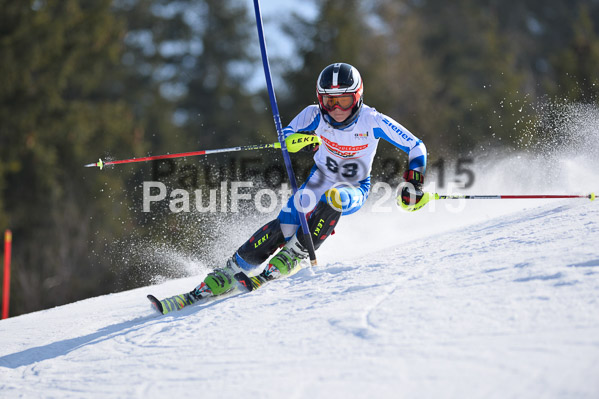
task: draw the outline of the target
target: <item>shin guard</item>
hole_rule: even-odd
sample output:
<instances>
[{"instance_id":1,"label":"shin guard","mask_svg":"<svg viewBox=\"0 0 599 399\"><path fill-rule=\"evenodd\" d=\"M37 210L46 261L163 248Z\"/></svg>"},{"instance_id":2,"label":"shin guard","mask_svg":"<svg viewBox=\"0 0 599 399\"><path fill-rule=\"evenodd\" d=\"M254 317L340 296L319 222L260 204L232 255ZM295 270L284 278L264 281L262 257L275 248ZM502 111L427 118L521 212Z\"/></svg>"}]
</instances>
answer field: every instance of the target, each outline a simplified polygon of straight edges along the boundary
<instances>
[{"instance_id":1,"label":"shin guard","mask_svg":"<svg viewBox=\"0 0 599 399\"><path fill-rule=\"evenodd\" d=\"M285 244L285 239L281 230L279 220L275 219L265 225L253 234L249 240L238 249L237 254L240 257L246 262L251 265L257 266L265 261L280 247ZM244 267L240 264L243 269Z\"/></svg>"},{"instance_id":2,"label":"shin guard","mask_svg":"<svg viewBox=\"0 0 599 399\"><path fill-rule=\"evenodd\" d=\"M338 221L341 216L342 212L334 207L325 202L320 201L317 206L311 214L308 223L310 235L312 238L315 250L317 250L327 237L332 234ZM305 237L303 234L298 234L298 240L303 247L306 248Z\"/></svg>"}]
</instances>

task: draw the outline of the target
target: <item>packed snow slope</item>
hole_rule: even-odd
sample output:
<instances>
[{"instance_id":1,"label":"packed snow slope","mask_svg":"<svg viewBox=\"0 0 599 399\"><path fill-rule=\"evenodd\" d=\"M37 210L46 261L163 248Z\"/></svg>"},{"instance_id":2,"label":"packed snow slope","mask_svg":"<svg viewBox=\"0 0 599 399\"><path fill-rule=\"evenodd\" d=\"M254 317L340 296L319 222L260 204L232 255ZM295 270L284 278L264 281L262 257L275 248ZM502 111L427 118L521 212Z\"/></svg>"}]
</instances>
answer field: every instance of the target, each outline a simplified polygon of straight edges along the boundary
<instances>
[{"instance_id":1,"label":"packed snow slope","mask_svg":"<svg viewBox=\"0 0 599 399\"><path fill-rule=\"evenodd\" d=\"M0 392L2 397L170 397L351 398L375 397L462 398L560 398L599 398L599 200L551 201L514 212L521 202L509 202L507 208L481 201L502 215L467 224L469 204L461 213L448 212L441 207L423 217L463 226L436 233L434 225L417 239L396 242L394 247L340 261L329 260L286 279L271 282L259 290L162 316L154 314L145 296L149 292L162 297L184 292L196 285L204 275L172 281L154 286L96 298L0 321ZM418 218L418 214L388 213L387 224ZM368 244L368 233L359 240L338 239L348 248ZM374 214L365 213L351 222L357 228ZM484 215L481 204L471 208L472 214Z\"/></svg>"}]
</instances>

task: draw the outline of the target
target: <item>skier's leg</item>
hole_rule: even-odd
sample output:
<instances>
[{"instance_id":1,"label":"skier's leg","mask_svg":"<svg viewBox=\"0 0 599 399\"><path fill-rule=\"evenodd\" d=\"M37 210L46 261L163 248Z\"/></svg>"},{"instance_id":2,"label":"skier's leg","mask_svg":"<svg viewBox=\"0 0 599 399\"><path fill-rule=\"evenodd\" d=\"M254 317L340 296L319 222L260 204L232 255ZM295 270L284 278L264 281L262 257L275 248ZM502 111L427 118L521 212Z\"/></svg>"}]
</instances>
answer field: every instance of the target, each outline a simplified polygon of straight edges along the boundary
<instances>
[{"instance_id":1,"label":"skier's leg","mask_svg":"<svg viewBox=\"0 0 599 399\"><path fill-rule=\"evenodd\" d=\"M286 242L282 233L279 220L275 219L262 227L251 236L236 252L232 257L227 260L227 265L223 268L219 268L210 273L198 287L193 291L202 296L220 295L230 291L235 285L234 275L240 271L247 272L263 263L280 247Z\"/></svg>"},{"instance_id":2,"label":"skier's leg","mask_svg":"<svg viewBox=\"0 0 599 399\"><path fill-rule=\"evenodd\" d=\"M341 215L352 214L361 208L368 196L370 185L370 177L360 182L360 187L346 186L327 190L320 200L317 206L309 216L308 224L310 236L312 238L315 250L321 246L325 239L331 235ZM280 252L274 257L270 261L263 273L271 278L275 278L287 274L300 263L302 259L306 259L308 255L306 239L304 234L297 235L297 231Z\"/></svg>"},{"instance_id":3,"label":"skier's leg","mask_svg":"<svg viewBox=\"0 0 599 399\"><path fill-rule=\"evenodd\" d=\"M308 258L306 235L302 234L297 235L298 230L291 238L282 250L274 257L270 261L264 272L264 274L270 278L276 278L282 275L286 275L304 259ZM323 201L319 201L315 209L309 214L308 225L309 236L311 237L314 245L314 249L317 250L327 237L333 233L335 226L342 214L341 207L335 207L336 204ZM337 196L337 189L331 189L324 194L328 198Z\"/></svg>"},{"instance_id":4,"label":"skier's leg","mask_svg":"<svg viewBox=\"0 0 599 399\"><path fill-rule=\"evenodd\" d=\"M280 222L277 218L262 227L251 236L238 250L234 256L237 265L244 271L250 271L263 263L279 248L285 244L285 239L280 226Z\"/></svg>"},{"instance_id":5,"label":"skier's leg","mask_svg":"<svg viewBox=\"0 0 599 399\"><path fill-rule=\"evenodd\" d=\"M277 218L280 222L281 229L287 242L293 236L300 225L298 208L307 214L317 206L320 198L327 190L333 186L334 182L327 179L315 165L306 180L295 195L290 198L281 210Z\"/></svg>"},{"instance_id":6,"label":"skier's leg","mask_svg":"<svg viewBox=\"0 0 599 399\"><path fill-rule=\"evenodd\" d=\"M289 273L303 258L307 257L307 251L295 234L299 226L299 216L295 206L295 201L293 196L276 219L268 223L260 229L228 260L225 267L214 270L206 278L193 292L200 297L223 294L231 290L234 286L234 275L240 271L246 272L260 265L266 260L280 247L289 241L286 247L294 248L300 254L293 257L293 261L287 268L283 267L282 272L276 272L277 276ZM349 214L357 211L367 197L370 184L369 178L361 182L361 187L346 187L324 191L333 184L325 179L317 168L313 168L312 172L300 190L305 190L303 196L300 191L299 202L305 211L313 197L322 196L315 209L310 215L309 222L309 229L314 242L316 250L332 232L341 214ZM273 268L267 268L266 274ZM281 257L286 254L280 251Z\"/></svg>"}]
</instances>

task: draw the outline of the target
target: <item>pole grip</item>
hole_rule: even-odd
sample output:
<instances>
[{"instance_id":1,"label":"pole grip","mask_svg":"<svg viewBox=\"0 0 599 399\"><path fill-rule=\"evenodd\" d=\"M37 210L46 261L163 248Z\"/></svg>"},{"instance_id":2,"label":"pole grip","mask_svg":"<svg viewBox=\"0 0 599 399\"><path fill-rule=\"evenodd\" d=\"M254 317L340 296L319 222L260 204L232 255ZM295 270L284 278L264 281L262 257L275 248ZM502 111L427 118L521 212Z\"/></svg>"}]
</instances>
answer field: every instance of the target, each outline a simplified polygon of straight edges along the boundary
<instances>
[{"instance_id":1,"label":"pole grip","mask_svg":"<svg viewBox=\"0 0 599 399\"><path fill-rule=\"evenodd\" d=\"M12 236L12 232L7 229L4 236L4 270L3 289L2 312L1 318L4 319L8 318L9 314L10 285L10 268L11 258Z\"/></svg>"}]
</instances>

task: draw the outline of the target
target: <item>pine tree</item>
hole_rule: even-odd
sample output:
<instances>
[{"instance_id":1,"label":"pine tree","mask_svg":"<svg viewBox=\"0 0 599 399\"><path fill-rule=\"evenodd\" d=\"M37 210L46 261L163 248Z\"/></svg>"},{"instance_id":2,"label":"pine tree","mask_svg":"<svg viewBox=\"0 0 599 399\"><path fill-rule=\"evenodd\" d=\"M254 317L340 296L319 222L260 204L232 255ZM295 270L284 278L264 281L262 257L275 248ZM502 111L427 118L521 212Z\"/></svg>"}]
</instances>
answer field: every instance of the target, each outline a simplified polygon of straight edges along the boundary
<instances>
[{"instance_id":1,"label":"pine tree","mask_svg":"<svg viewBox=\"0 0 599 399\"><path fill-rule=\"evenodd\" d=\"M13 231L13 263L14 267L11 314L16 314L71 301L91 293L106 292L101 282L107 282L106 261L92 253L103 248L105 236L118 237L122 228L119 218L126 219L127 206L115 210L113 201L126 201L121 195L125 176L91 174L81 166L90 161L90 150L97 151L102 148L113 148L115 156L121 154L120 149L135 147L134 125L129 107L117 98L107 96L104 90L111 72L119 60L122 26L111 12L109 0L85 1L67 0L59 2L21 1L17 2L2 0L0 6L3 11L0 24L0 52L4 55L0 67L0 129L1 189L3 222L0 227L9 226Z\"/></svg>"},{"instance_id":2,"label":"pine tree","mask_svg":"<svg viewBox=\"0 0 599 399\"><path fill-rule=\"evenodd\" d=\"M599 72L596 67L599 63L599 37L595 32L595 28L591 18L589 8L584 6L579 6L579 16L572 24L573 35L566 48L550 59L555 68L556 78L555 86L550 82L551 91L560 98L586 103L599 101Z\"/></svg>"},{"instance_id":3,"label":"pine tree","mask_svg":"<svg viewBox=\"0 0 599 399\"><path fill-rule=\"evenodd\" d=\"M449 106L451 110L445 131L441 133L444 142L454 150L463 152L473 149L477 143L510 146L517 142L521 133L518 126L520 118L519 112L524 96L520 91L523 86L523 76L517 65L516 56L503 36L500 27L499 15L494 7L480 4L470 0L463 0L451 3L431 1L417 11L429 28L423 39L426 54L436 63L435 72L442 81L441 89L437 94L438 99Z\"/></svg>"}]
</instances>

